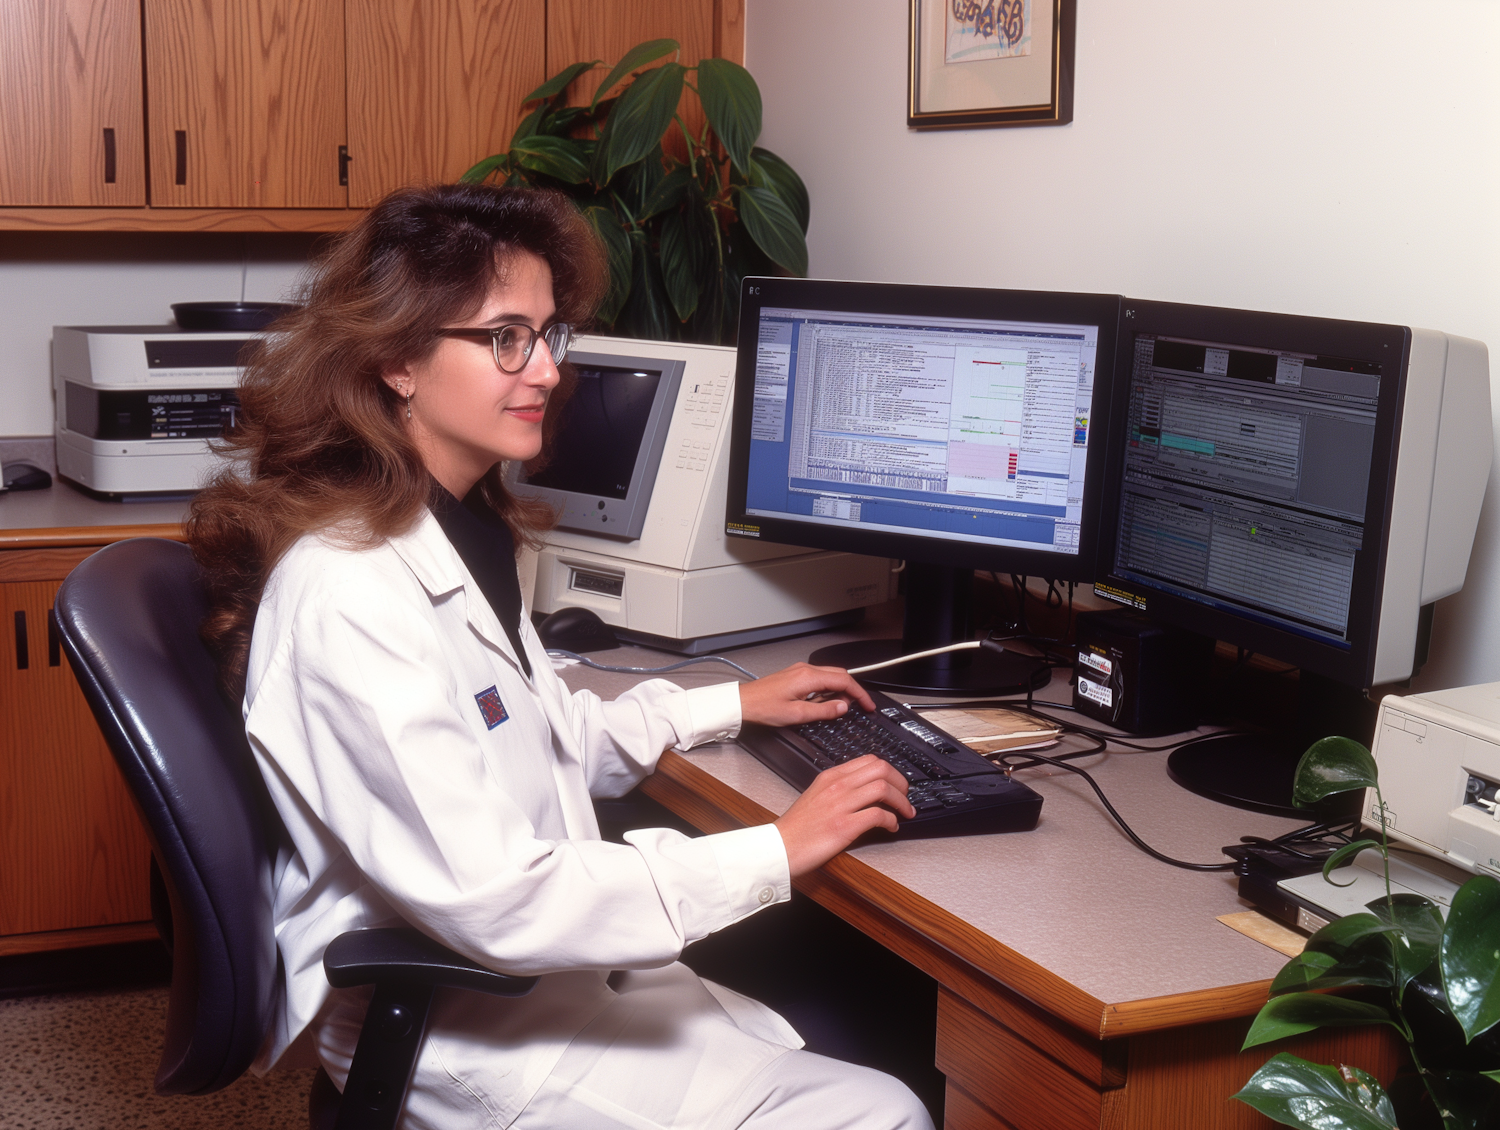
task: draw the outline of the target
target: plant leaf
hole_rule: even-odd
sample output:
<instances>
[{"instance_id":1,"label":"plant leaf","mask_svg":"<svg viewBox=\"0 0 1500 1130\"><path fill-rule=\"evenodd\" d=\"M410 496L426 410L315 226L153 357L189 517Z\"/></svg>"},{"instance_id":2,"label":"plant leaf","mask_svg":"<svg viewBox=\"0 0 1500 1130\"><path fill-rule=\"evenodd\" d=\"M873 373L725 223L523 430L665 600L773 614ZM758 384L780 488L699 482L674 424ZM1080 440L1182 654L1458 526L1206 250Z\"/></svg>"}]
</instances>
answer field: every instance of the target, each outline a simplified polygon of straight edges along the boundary
<instances>
[{"instance_id":1,"label":"plant leaf","mask_svg":"<svg viewBox=\"0 0 1500 1130\"><path fill-rule=\"evenodd\" d=\"M748 177L751 167L752 149L762 129L762 98L755 80L745 68L729 60L721 58L704 58L697 66L697 88L708 121L728 154L733 165Z\"/></svg>"},{"instance_id":2,"label":"plant leaf","mask_svg":"<svg viewBox=\"0 0 1500 1130\"><path fill-rule=\"evenodd\" d=\"M669 63L640 75L622 94L606 121L600 139L597 170L599 184L608 183L618 170L634 163L658 146L676 111L682 93L685 70L679 63Z\"/></svg>"},{"instance_id":3,"label":"plant leaf","mask_svg":"<svg viewBox=\"0 0 1500 1130\"><path fill-rule=\"evenodd\" d=\"M652 340L672 340L679 336L675 331L679 324L670 312L670 303L662 286L659 264L648 248L644 232L637 230L630 234L633 253L631 294L621 316L621 321L631 336Z\"/></svg>"},{"instance_id":4,"label":"plant leaf","mask_svg":"<svg viewBox=\"0 0 1500 1130\"><path fill-rule=\"evenodd\" d=\"M462 174L460 181L464 183L482 183L497 170L503 169L509 163L510 155L509 152L490 156L477 163Z\"/></svg>"},{"instance_id":5,"label":"plant leaf","mask_svg":"<svg viewBox=\"0 0 1500 1130\"><path fill-rule=\"evenodd\" d=\"M540 131L541 124L546 114L546 106L538 106L524 117L513 134L510 143L512 148L520 141Z\"/></svg>"},{"instance_id":6,"label":"plant leaf","mask_svg":"<svg viewBox=\"0 0 1500 1130\"><path fill-rule=\"evenodd\" d=\"M1395 1130L1396 1116L1388 1096L1375 1078L1358 1068L1316 1065L1286 1053L1280 1053L1269 1060L1234 1097L1277 1122L1306 1128L1341 1127L1351 1130Z\"/></svg>"},{"instance_id":7,"label":"plant leaf","mask_svg":"<svg viewBox=\"0 0 1500 1130\"><path fill-rule=\"evenodd\" d=\"M1489 876L1477 876L1464 884L1453 897L1441 941L1440 957L1443 985L1451 1011L1470 1041L1500 1021L1500 916L1500 882Z\"/></svg>"},{"instance_id":8,"label":"plant leaf","mask_svg":"<svg viewBox=\"0 0 1500 1130\"><path fill-rule=\"evenodd\" d=\"M1372 848L1384 855L1382 845L1377 841L1370 839L1363 839L1342 846L1329 856L1323 866L1323 878L1332 885L1342 887L1352 885L1354 880L1349 883L1338 883L1331 879L1331 873L1347 861L1358 855L1364 850Z\"/></svg>"},{"instance_id":9,"label":"plant leaf","mask_svg":"<svg viewBox=\"0 0 1500 1130\"><path fill-rule=\"evenodd\" d=\"M606 207L595 205L584 209L583 214L605 245L608 256L610 287L597 315L602 323L612 325L629 296L631 288L631 247L629 238L612 211Z\"/></svg>"},{"instance_id":10,"label":"plant leaf","mask_svg":"<svg viewBox=\"0 0 1500 1130\"><path fill-rule=\"evenodd\" d=\"M752 183L764 183L773 188L792 212L805 235L810 219L810 203L808 191L800 177L790 165L771 151L757 146L752 152Z\"/></svg>"},{"instance_id":11,"label":"plant leaf","mask_svg":"<svg viewBox=\"0 0 1500 1130\"><path fill-rule=\"evenodd\" d=\"M535 101L552 98L560 94L580 75L600 65L603 60L595 60L587 62L580 62L571 65L549 79L522 99L522 105Z\"/></svg>"},{"instance_id":12,"label":"plant leaf","mask_svg":"<svg viewBox=\"0 0 1500 1130\"><path fill-rule=\"evenodd\" d=\"M591 120L592 114L588 107L575 107L569 106L554 110L546 110L535 132L558 136L569 136L577 125Z\"/></svg>"},{"instance_id":13,"label":"plant leaf","mask_svg":"<svg viewBox=\"0 0 1500 1130\"><path fill-rule=\"evenodd\" d=\"M1386 899L1376 899L1367 905L1377 919L1396 928L1390 938L1397 978L1396 989L1402 992L1408 983L1431 965L1438 955L1444 928L1443 918L1437 906L1428 899L1412 893L1394 893L1388 906ZM1390 914L1394 906L1394 919Z\"/></svg>"},{"instance_id":14,"label":"plant leaf","mask_svg":"<svg viewBox=\"0 0 1500 1130\"><path fill-rule=\"evenodd\" d=\"M699 297L696 275L696 255L687 234L682 215L670 211L662 219L658 254L660 262L663 285L680 321L687 322L696 309Z\"/></svg>"},{"instance_id":15,"label":"plant leaf","mask_svg":"<svg viewBox=\"0 0 1500 1130\"><path fill-rule=\"evenodd\" d=\"M1381 1007L1338 996L1303 992L1274 997L1258 1012L1241 1050L1322 1027L1352 1026L1391 1022L1389 1011Z\"/></svg>"},{"instance_id":16,"label":"plant leaf","mask_svg":"<svg viewBox=\"0 0 1500 1130\"><path fill-rule=\"evenodd\" d=\"M746 232L756 245L777 264L795 276L805 277L808 269L808 254L804 235L796 219L777 193L769 188L749 184L737 186L734 190L739 216Z\"/></svg>"},{"instance_id":17,"label":"plant leaf","mask_svg":"<svg viewBox=\"0 0 1500 1130\"><path fill-rule=\"evenodd\" d=\"M587 179L589 170L589 153L584 147L568 138L537 134L523 140L512 149L518 163L524 167L570 184L580 184Z\"/></svg>"},{"instance_id":18,"label":"plant leaf","mask_svg":"<svg viewBox=\"0 0 1500 1130\"><path fill-rule=\"evenodd\" d=\"M678 165L670 170L662 179L657 182L651 192L643 202L638 218L642 221L681 204L686 195L688 186L691 181L691 171L687 165Z\"/></svg>"},{"instance_id":19,"label":"plant leaf","mask_svg":"<svg viewBox=\"0 0 1500 1130\"><path fill-rule=\"evenodd\" d=\"M1321 739L1308 748L1297 765L1294 787L1294 804L1305 807L1333 794L1350 791L1357 788L1375 787L1377 780L1376 765L1368 749L1353 739L1335 736Z\"/></svg>"},{"instance_id":20,"label":"plant leaf","mask_svg":"<svg viewBox=\"0 0 1500 1130\"><path fill-rule=\"evenodd\" d=\"M680 45L676 40L664 38L644 42L631 49L609 73L595 92L591 106L596 106L602 97L610 91L626 74L662 57L680 50Z\"/></svg>"}]
</instances>

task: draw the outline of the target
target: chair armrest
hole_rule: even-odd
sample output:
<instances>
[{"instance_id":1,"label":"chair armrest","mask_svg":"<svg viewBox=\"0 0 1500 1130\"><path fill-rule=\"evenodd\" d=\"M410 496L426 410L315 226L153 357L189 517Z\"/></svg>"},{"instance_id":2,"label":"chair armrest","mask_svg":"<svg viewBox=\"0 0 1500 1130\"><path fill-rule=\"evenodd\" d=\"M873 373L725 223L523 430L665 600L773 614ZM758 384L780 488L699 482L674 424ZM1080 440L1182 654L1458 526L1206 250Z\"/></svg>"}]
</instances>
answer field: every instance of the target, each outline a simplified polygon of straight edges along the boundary
<instances>
[{"instance_id":1,"label":"chair armrest","mask_svg":"<svg viewBox=\"0 0 1500 1130\"><path fill-rule=\"evenodd\" d=\"M537 977L514 977L489 970L449 950L413 927L351 930L335 938L325 950L324 967L330 985L336 988L347 988L396 980L422 983L434 986L465 989L500 996L521 996L531 991L537 981Z\"/></svg>"}]
</instances>

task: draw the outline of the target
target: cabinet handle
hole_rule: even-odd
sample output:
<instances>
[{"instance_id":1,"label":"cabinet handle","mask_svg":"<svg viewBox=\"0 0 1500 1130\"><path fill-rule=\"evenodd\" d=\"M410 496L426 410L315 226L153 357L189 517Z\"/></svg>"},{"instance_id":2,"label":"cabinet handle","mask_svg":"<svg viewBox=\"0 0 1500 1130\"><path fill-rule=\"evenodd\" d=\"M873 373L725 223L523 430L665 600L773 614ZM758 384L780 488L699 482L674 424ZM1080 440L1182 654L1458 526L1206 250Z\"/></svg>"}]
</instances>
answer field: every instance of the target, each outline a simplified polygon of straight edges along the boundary
<instances>
[{"instance_id":1,"label":"cabinet handle","mask_svg":"<svg viewBox=\"0 0 1500 1130\"><path fill-rule=\"evenodd\" d=\"M48 624L48 664L52 667L57 667L61 665L60 637L57 618L54 609L49 608L47 620Z\"/></svg>"},{"instance_id":2,"label":"cabinet handle","mask_svg":"<svg viewBox=\"0 0 1500 1130\"><path fill-rule=\"evenodd\" d=\"M103 128L104 159L104 184L116 184L116 137L114 128Z\"/></svg>"},{"instance_id":3,"label":"cabinet handle","mask_svg":"<svg viewBox=\"0 0 1500 1130\"><path fill-rule=\"evenodd\" d=\"M185 130L176 130L175 135L175 185L183 185L187 184L187 134Z\"/></svg>"},{"instance_id":4,"label":"cabinet handle","mask_svg":"<svg viewBox=\"0 0 1500 1130\"><path fill-rule=\"evenodd\" d=\"M353 158L349 156L347 145L340 145L338 148L339 186L348 187L348 167Z\"/></svg>"},{"instance_id":5,"label":"cabinet handle","mask_svg":"<svg viewBox=\"0 0 1500 1130\"><path fill-rule=\"evenodd\" d=\"M29 668L29 651L26 615L24 611L15 611L14 616L14 625L16 649L16 662L18 670L25 670Z\"/></svg>"}]
</instances>

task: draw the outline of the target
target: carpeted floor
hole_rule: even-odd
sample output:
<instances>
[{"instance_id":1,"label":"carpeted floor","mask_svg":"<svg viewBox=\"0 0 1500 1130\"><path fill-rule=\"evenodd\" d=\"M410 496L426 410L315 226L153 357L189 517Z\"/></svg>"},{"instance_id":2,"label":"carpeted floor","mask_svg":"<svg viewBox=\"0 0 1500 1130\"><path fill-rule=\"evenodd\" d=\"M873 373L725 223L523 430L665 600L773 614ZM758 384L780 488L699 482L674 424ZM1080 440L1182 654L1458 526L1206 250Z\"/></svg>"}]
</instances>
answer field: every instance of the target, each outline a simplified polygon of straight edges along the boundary
<instances>
[{"instance_id":1,"label":"carpeted floor","mask_svg":"<svg viewBox=\"0 0 1500 1130\"><path fill-rule=\"evenodd\" d=\"M61 993L0 1001L0 1125L9 1130L303 1130L307 1125L307 1096L313 1076L312 1071L276 1072L264 1078L247 1075L228 1088L213 1095L161 1098L151 1088L161 1049L168 991L164 986L95 992Z\"/></svg>"}]
</instances>

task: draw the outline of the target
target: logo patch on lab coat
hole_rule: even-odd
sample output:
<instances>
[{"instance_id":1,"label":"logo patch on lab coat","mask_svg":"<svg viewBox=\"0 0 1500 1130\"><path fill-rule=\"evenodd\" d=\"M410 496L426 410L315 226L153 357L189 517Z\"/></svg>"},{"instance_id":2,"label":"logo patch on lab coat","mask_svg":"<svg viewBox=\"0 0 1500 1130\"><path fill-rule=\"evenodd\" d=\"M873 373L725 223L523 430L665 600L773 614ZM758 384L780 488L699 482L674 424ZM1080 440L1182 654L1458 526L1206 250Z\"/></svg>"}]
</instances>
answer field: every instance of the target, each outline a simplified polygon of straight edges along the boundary
<instances>
[{"instance_id":1,"label":"logo patch on lab coat","mask_svg":"<svg viewBox=\"0 0 1500 1130\"><path fill-rule=\"evenodd\" d=\"M492 730L508 719L508 714L498 694L496 685L476 694L475 698L488 730Z\"/></svg>"}]
</instances>

